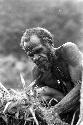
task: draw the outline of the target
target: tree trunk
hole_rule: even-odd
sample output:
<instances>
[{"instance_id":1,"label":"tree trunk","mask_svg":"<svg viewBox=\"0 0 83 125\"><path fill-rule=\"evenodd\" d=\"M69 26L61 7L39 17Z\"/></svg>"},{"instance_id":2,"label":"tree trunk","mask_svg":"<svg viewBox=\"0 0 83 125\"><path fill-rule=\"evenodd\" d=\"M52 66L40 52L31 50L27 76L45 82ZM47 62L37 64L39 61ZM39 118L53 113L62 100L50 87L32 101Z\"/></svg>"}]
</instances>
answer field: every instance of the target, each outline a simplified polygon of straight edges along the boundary
<instances>
[{"instance_id":1,"label":"tree trunk","mask_svg":"<svg viewBox=\"0 0 83 125\"><path fill-rule=\"evenodd\" d=\"M55 112L59 113L57 114L64 113L68 112L73 109L77 106L78 106L80 98L80 92L81 84L77 84L64 98L56 105L53 107L54 112Z\"/></svg>"}]
</instances>

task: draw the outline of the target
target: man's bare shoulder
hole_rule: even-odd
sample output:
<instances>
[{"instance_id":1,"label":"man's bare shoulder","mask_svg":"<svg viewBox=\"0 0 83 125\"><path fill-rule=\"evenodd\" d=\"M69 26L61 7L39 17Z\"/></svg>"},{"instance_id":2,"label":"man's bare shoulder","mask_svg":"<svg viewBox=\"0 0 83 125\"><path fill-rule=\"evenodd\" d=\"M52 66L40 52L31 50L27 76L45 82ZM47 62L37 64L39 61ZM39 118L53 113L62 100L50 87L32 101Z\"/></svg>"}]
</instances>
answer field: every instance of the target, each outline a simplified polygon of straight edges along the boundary
<instances>
[{"instance_id":1,"label":"man's bare shoulder","mask_svg":"<svg viewBox=\"0 0 83 125\"><path fill-rule=\"evenodd\" d=\"M72 42L67 42L61 46L65 49L63 50L69 49L67 50L72 50L72 48L75 52L75 49L79 51L77 44L76 44Z\"/></svg>"},{"instance_id":2,"label":"man's bare shoulder","mask_svg":"<svg viewBox=\"0 0 83 125\"><path fill-rule=\"evenodd\" d=\"M74 66L79 64L79 63L82 59L82 54L80 50L76 44L71 42L68 42L66 43L61 46L57 48L57 50L59 54L60 55L61 55L63 59L67 61L69 64L74 65Z\"/></svg>"},{"instance_id":3,"label":"man's bare shoulder","mask_svg":"<svg viewBox=\"0 0 83 125\"><path fill-rule=\"evenodd\" d=\"M71 42L67 42L61 45L61 46L56 49L61 50L67 51L68 49L68 51L72 49L76 50L74 49L76 48L77 50L78 47L75 43Z\"/></svg>"}]
</instances>

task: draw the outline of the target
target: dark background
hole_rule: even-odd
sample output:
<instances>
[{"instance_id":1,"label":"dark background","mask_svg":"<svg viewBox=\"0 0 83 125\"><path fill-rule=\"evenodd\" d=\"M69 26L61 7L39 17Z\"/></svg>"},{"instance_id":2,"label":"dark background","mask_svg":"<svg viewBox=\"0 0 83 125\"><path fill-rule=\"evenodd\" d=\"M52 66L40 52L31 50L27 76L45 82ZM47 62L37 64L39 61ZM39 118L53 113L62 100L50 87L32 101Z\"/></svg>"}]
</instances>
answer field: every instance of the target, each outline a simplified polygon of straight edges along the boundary
<instances>
[{"instance_id":1,"label":"dark background","mask_svg":"<svg viewBox=\"0 0 83 125\"><path fill-rule=\"evenodd\" d=\"M75 43L79 46L80 50L83 51L83 40L82 42L83 36L83 3L82 1L70 0L0 0L0 81L8 88L12 87L13 88L17 89L22 88L22 86L20 78L20 74L21 72L28 86L32 80L32 74L31 72L34 66L34 64L33 63L28 61L26 54L24 52L20 47L20 39L26 28L29 28L39 26L46 28L53 34L54 34L55 43L55 47L59 46L68 41L71 41Z\"/></svg>"}]
</instances>

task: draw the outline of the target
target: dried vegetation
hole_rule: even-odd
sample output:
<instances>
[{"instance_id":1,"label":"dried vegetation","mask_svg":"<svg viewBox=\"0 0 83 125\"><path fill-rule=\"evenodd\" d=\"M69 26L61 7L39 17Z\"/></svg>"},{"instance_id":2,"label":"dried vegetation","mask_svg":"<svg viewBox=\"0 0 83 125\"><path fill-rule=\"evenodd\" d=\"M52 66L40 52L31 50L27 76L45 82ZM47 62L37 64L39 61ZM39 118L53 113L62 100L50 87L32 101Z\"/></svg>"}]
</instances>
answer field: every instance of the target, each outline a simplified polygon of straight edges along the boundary
<instances>
[{"instance_id":1,"label":"dried vegetation","mask_svg":"<svg viewBox=\"0 0 83 125\"><path fill-rule=\"evenodd\" d=\"M33 90L31 87L31 85L26 88L25 86L25 82L22 75L20 75L23 87L23 90L21 91L17 91L13 89L11 89L7 90L0 82L0 125L55 125L53 124L58 125L68 125L68 124L62 121L61 120L57 113L55 113L54 114L53 109L49 103L47 104L45 100L42 98L41 97L36 90L38 89L36 88ZM34 82L32 84L34 84L35 80Z\"/></svg>"}]
</instances>

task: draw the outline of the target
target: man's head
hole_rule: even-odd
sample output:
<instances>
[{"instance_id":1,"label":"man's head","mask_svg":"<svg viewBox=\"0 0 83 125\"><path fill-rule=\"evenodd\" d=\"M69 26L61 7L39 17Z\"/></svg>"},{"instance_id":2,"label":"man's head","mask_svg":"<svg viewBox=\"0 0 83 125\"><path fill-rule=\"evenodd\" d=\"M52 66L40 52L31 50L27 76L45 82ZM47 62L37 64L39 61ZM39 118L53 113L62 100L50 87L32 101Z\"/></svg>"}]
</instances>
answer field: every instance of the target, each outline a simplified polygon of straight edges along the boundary
<instances>
[{"instance_id":1,"label":"man's head","mask_svg":"<svg viewBox=\"0 0 83 125\"><path fill-rule=\"evenodd\" d=\"M48 61L48 53L50 53L51 49L51 48L53 45L53 36L48 30L38 27L35 28L27 29L23 35L21 41L21 45L23 49L27 52L27 54L37 66L41 67L42 66L44 67Z\"/></svg>"}]
</instances>

